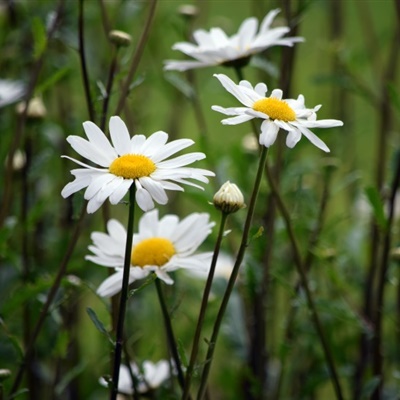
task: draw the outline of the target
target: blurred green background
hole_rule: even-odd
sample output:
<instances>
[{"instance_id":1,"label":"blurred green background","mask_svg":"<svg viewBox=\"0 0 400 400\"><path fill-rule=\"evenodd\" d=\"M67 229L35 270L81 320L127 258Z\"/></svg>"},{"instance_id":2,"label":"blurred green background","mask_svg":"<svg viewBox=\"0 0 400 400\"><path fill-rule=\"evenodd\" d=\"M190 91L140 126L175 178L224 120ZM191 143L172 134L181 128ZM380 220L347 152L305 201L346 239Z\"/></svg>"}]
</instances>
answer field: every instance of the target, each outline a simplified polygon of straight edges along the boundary
<instances>
[{"instance_id":1,"label":"blurred green background","mask_svg":"<svg viewBox=\"0 0 400 400\"><path fill-rule=\"evenodd\" d=\"M217 175L203 192L187 187L185 193L169 194L170 202L159 213L175 212L182 218L191 212L208 212L216 222L220 216L209 203L218 187L227 180L237 183L249 200L257 162L257 150L245 146L244 138L251 140L251 125L223 126L220 114L211 110L211 105L234 106L236 100L223 89L213 74L224 73L237 81L234 71L223 67L206 68L187 73L163 71L163 60L185 58L171 47L175 42L187 40L192 29L218 27L233 35L246 17L255 16L260 20L273 8L283 8L274 23L287 26L286 11L293 17L289 23L306 42L297 44L290 72L291 85L284 97L305 96L307 107L323 104L317 118L343 119L345 127L316 131L332 151L326 156L303 138L293 150L283 147L284 133L269 155L270 166L281 164L280 190L289 208L303 256L311 249L315 261L308 277L332 350L347 399L354 398L354 375L359 357L360 335L373 336L373 324L363 313L366 283L374 240L371 227L382 221L400 147L399 122L399 12L394 0L297 1L192 1L198 12L194 18L183 16L179 8L188 2L159 0L150 35L121 116L132 133L149 135L159 129L168 132L171 138L192 138L196 143L190 151L204 151L208 158L197 165L215 171ZM71 178L72 163L59 157L63 154L76 156L65 140L68 135L83 135L82 122L89 120L79 59L78 36L79 1L65 1L60 25L46 48L45 30L58 5L58 1L1 1L0 6L0 78L29 83L43 48L45 53L33 94L41 98L47 110L45 117L26 120L18 149L29 154L29 171L13 170L12 201L0 234L0 367L11 370L11 377L4 381L4 393L8 393L19 364L24 343L24 322L31 332L66 249L83 200L82 193L66 200L59 193ZM275 391L283 367L281 399L335 399L323 355L302 294L293 295L297 279L285 225L277 212L273 236L266 229L260 237L253 238L224 322L210 381L210 399L278 398ZM110 343L96 328L86 311L89 306L110 330L109 303L94 293L108 271L84 260L92 231L102 231L104 224L101 212L88 216L60 289L37 342L31 379L37 384L36 393L18 395L22 399L106 399L109 392L98 383L100 376L110 373ZM113 53L106 28L123 30L132 36L132 45L121 49L108 116L112 116L148 11L148 1L84 1L84 40L90 88L98 118L101 111L104 90ZM128 351L135 360L169 358L155 288L149 286L129 300L126 331ZM384 399L397 399L400 391L400 294L398 259L392 256L387 274L384 315ZM164 287L177 339L188 357L205 281L179 271L174 274L175 285ZM269 239L274 246L267 276L268 292L263 305L266 317L267 388L265 394L257 393L257 382L252 380L248 362L258 294L265 273L263 254ZM275 47L254 57L243 73L251 83L265 82L270 90L281 86L284 58L282 48ZM16 132L20 129L14 103L0 109L0 171L4 177L7 156ZM228 222L232 231L223 244L224 251L235 257L246 211L241 211ZM222 276L215 281L203 335L208 338L226 282ZM310 237L315 230L325 185L328 189L327 209L317 244L309 249ZM266 182L262 185L253 234L263 225L270 191ZM358 399L369 399L377 384L370 367L366 365ZM284 338L288 313L294 307L298 308L290 341ZM127 206L121 205L110 208L111 217L126 220ZM392 231L392 248L399 246L399 225L396 213ZM172 396L165 387L158 390L154 398L179 398L177 386ZM212 250L217 229L201 249ZM24 261L30 264L30 276L23 276ZM384 230L378 229L378 246L382 243ZM0 197L5 193L4 178L0 182ZM251 382L253 395L242 389ZM29 197L23 198L24 184L28 186ZM200 360L207 348L203 341Z\"/></svg>"}]
</instances>

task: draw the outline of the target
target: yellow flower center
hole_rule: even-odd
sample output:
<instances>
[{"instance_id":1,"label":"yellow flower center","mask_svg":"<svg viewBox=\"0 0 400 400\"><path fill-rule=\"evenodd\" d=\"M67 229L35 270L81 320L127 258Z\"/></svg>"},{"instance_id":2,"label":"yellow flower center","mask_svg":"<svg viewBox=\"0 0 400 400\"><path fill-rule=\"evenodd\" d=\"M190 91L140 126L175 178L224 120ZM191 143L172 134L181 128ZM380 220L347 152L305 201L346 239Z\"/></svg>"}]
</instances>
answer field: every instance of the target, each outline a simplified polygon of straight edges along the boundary
<instances>
[{"instance_id":1,"label":"yellow flower center","mask_svg":"<svg viewBox=\"0 0 400 400\"><path fill-rule=\"evenodd\" d=\"M284 101L276 98L265 98L255 102L253 105L253 110L261 112L269 116L270 119L275 120L279 120L287 122L296 120L296 115L294 110Z\"/></svg>"},{"instance_id":2,"label":"yellow flower center","mask_svg":"<svg viewBox=\"0 0 400 400\"><path fill-rule=\"evenodd\" d=\"M177 253L171 241L164 238L155 237L151 238L145 239L138 243L133 249L131 256L131 261L132 265L136 266L143 267L147 265L156 265L160 267L169 261L172 256Z\"/></svg>"},{"instance_id":3,"label":"yellow flower center","mask_svg":"<svg viewBox=\"0 0 400 400\"><path fill-rule=\"evenodd\" d=\"M147 157L143 155L131 154L126 154L115 159L112 163L109 168L109 172L117 176L122 177L126 179L137 179L141 177L148 176L156 170L156 166L152 160Z\"/></svg>"}]
</instances>

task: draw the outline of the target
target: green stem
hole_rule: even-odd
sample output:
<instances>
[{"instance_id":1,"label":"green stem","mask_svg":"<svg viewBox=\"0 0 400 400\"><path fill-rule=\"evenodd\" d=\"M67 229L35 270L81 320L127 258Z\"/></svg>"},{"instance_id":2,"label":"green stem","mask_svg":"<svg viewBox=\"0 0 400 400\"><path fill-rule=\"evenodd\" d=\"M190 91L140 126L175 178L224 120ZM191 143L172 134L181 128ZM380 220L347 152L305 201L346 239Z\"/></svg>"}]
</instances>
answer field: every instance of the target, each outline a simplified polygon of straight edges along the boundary
<instances>
[{"instance_id":1,"label":"green stem","mask_svg":"<svg viewBox=\"0 0 400 400\"><path fill-rule=\"evenodd\" d=\"M312 319L313 322L322 346L331 376L337 399L342 400L344 399L341 388L333 357L321 324L316 308L311 292L309 288L306 273L293 227L291 221L290 215L277 188L270 171L268 167L266 169L267 173L267 177L272 191L277 201L278 207L285 222L287 231L293 248L295 265L297 269L303 289L305 293L308 307L311 313Z\"/></svg>"},{"instance_id":2,"label":"green stem","mask_svg":"<svg viewBox=\"0 0 400 400\"><path fill-rule=\"evenodd\" d=\"M164 321L167 337L169 348L176 366L178 374L178 381L183 391L185 384L184 377L179 356L177 346L172 327L170 316L166 305L161 286L160 280L156 278L155 283Z\"/></svg>"},{"instance_id":3,"label":"green stem","mask_svg":"<svg viewBox=\"0 0 400 400\"><path fill-rule=\"evenodd\" d=\"M209 273L203 295L199 316L193 341L192 350L190 359L186 374L184 392L181 400L186 400L189 398L189 394L191 381L193 374L194 367L198 353L200 337L204 319L208 302L210 292L213 280L217 261L219 253L228 214L221 212L221 220L217 239L215 245L214 251Z\"/></svg>"},{"instance_id":4,"label":"green stem","mask_svg":"<svg viewBox=\"0 0 400 400\"><path fill-rule=\"evenodd\" d=\"M128 295L129 279L129 275L131 262L132 242L134 227L135 194L135 184L133 183L130 188L129 193L129 212L127 229L127 233L124 264L122 286L120 298L120 303L117 326L115 349L114 358L112 385L110 397L111 400L116 400L118 392L118 385L123 345L123 337L125 314Z\"/></svg>"},{"instance_id":5,"label":"green stem","mask_svg":"<svg viewBox=\"0 0 400 400\"><path fill-rule=\"evenodd\" d=\"M248 246L248 237L254 213L257 198L262 178L268 152L268 148L263 146L261 152L259 163L252 194L245 223L241 242L237 257L222 301L215 321L211 338L201 379L200 387L197 396L197 400L203 399L206 391L208 377L219 332L223 317L226 310L229 299L234 287L239 270L246 250Z\"/></svg>"}]
</instances>

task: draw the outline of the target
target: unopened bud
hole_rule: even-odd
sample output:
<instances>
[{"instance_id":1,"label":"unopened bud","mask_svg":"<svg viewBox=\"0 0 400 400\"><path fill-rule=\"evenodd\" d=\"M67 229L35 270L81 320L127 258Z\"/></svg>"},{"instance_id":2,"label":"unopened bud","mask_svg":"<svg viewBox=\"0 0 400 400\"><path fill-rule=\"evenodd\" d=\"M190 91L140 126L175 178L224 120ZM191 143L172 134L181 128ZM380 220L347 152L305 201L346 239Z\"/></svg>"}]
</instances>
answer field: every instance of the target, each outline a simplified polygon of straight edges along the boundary
<instances>
[{"instance_id":1,"label":"unopened bud","mask_svg":"<svg viewBox=\"0 0 400 400\"><path fill-rule=\"evenodd\" d=\"M26 156L24 152L18 149L13 153L12 166L13 170L16 171L22 170L26 163ZM9 157L8 154L5 160L5 165L7 166L9 161Z\"/></svg>"},{"instance_id":2,"label":"unopened bud","mask_svg":"<svg viewBox=\"0 0 400 400\"><path fill-rule=\"evenodd\" d=\"M39 97L33 97L29 102L28 107L26 113L27 118L34 119L41 119L45 117L47 113L47 112L46 108L41 98ZM17 114L22 114L24 111L26 106L26 102L21 102L17 104L16 109Z\"/></svg>"},{"instance_id":3,"label":"unopened bud","mask_svg":"<svg viewBox=\"0 0 400 400\"><path fill-rule=\"evenodd\" d=\"M0 382L2 382L11 376L11 371L8 369L0 369Z\"/></svg>"},{"instance_id":4,"label":"unopened bud","mask_svg":"<svg viewBox=\"0 0 400 400\"><path fill-rule=\"evenodd\" d=\"M131 35L130 35L125 32L118 30L113 30L109 32L109 38L112 43L117 46L126 47L130 45L132 40L132 39Z\"/></svg>"},{"instance_id":5,"label":"unopened bud","mask_svg":"<svg viewBox=\"0 0 400 400\"><path fill-rule=\"evenodd\" d=\"M239 189L236 184L231 183L228 181L223 184L216 194L214 195L213 202L214 206L219 210L227 214L234 213L240 209L245 207L243 195Z\"/></svg>"},{"instance_id":6,"label":"unopened bud","mask_svg":"<svg viewBox=\"0 0 400 400\"><path fill-rule=\"evenodd\" d=\"M199 13L198 7L195 6L190 4L183 4L185 5L181 5L178 9L179 14L187 18L195 18Z\"/></svg>"}]
</instances>

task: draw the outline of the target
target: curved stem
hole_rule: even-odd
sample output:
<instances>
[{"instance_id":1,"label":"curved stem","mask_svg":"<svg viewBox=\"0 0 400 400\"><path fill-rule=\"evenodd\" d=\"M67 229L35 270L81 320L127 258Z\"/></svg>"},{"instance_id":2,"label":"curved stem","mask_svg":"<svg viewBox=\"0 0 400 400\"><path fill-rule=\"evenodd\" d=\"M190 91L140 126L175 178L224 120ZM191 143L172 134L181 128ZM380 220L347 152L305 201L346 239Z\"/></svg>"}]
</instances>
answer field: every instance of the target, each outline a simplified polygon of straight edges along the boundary
<instances>
[{"instance_id":1,"label":"curved stem","mask_svg":"<svg viewBox=\"0 0 400 400\"><path fill-rule=\"evenodd\" d=\"M160 280L156 278L155 283L160 304L163 316L167 337L169 347L177 369L178 375L178 380L180 385L183 391L185 385L183 373L179 356L176 342L173 331L170 317L165 301L162 290Z\"/></svg>"},{"instance_id":2,"label":"curved stem","mask_svg":"<svg viewBox=\"0 0 400 400\"><path fill-rule=\"evenodd\" d=\"M117 67L118 53L119 47L117 46L113 46L113 56L109 71L107 83L106 87L106 91L103 103L102 113L101 118L100 129L104 131L105 127L108 110L114 78Z\"/></svg>"},{"instance_id":3,"label":"curved stem","mask_svg":"<svg viewBox=\"0 0 400 400\"><path fill-rule=\"evenodd\" d=\"M122 285L118 318L115 348L112 383L112 388L110 398L112 400L116 400L118 392L118 385L120 368L123 345L123 335L125 315L127 301L128 297L129 277L132 248L132 242L134 227L135 194L135 184L132 184L129 191L129 210L127 230L123 275Z\"/></svg>"},{"instance_id":4,"label":"curved stem","mask_svg":"<svg viewBox=\"0 0 400 400\"><path fill-rule=\"evenodd\" d=\"M342 400L344 399L333 357L322 327L311 292L309 288L304 265L301 257L299 248L291 221L290 215L281 197L268 167L267 166L266 170L269 183L272 191L277 201L278 207L285 222L286 227L292 246L294 253L294 260L300 279L301 284L305 293L308 307L311 313L312 319L324 352L325 357L331 376L337 399Z\"/></svg>"},{"instance_id":5,"label":"curved stem","mask_svg":"<svg viewBox=\"0 0 400 400\"><path fill-rule=\"evenodd\" d=\"M203 399L206 391L208 377L219 332L223 317L226 310L229 299L234 287L239 270L246 250L248 246L248 237L254 213L257 198L262 178L268 152L268 148L263 146L261 152L258 168L251 198L245 223L241 242L237 257L222 301L215 321L211 338L209 344L206 360L201 379L199 391L197 396L197 400Z\"/></svg>"},{"instance_id":6,"label":"curved stem","mask_svg":"<svg viewBox=\"0 0 400 400\"><path fill-rule=\"evenodd\" d=\"M221 221L212 259L209 273L205 287L195 333L193 341L192 350L190 359L186 374L184 392L181 400L187 400L189 397L190 386L199 347L199 342L204 319L210 293L215 271L215 269L219 253L228 214L221 212Z\"/></svg>"},{"instance_id":7,"label":"curved stem","mask_svg":"<svg viewBox=\"0 0 400 400\"><path fill-rule=\"evenodd\" d=\"M48 294L46 301L40 313L39 318L34 328L28 347L27 347L19 369L10 392L10 398L17 391L23 377L27 365L27 361L31 356L33 352L35 343L40 332L50 307L57 293L61 283L61 281L65 274L70 259L81 232L83 225L84 218L86 215L86 205L84 205L74 231L71 238L66 252L59 267L58 272Z\"/></svg>"}]
</instances>

